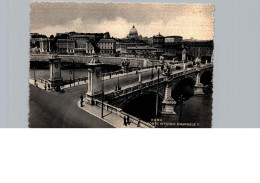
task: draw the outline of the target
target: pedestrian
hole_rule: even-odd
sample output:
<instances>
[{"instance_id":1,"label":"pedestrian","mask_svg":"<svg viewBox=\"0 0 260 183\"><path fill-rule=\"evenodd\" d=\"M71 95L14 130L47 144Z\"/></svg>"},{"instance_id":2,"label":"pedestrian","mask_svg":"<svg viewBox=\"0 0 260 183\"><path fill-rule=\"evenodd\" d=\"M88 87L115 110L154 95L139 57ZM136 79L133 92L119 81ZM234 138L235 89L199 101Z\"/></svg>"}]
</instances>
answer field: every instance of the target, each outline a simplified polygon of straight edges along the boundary
<instances>
[{"instance_id":1,"label":"pedestrian","mask_svg":"<svg viewBox=\"0 0 260 183\"><path fill-rule=\"evenodd\" d=\"M139 117L137 127L140 127L140 119Z\"/></svg>"},{"instance_id":2,"label":"pedestrian","mask_svg":"<svg viewBox=\"0 0 260 183\"><path fill-rule=\"evenodd\" d=\"M81 102L81 107L83 107L83 95L80 96Z\"/></svg>"},{"instance_id":3,"label":"pedestrian","mask_svg":"<svg viewBox=\"0 0 260 183\"><path fill-rule=\"evenodd\" d=\"M130 125L129 115L127 115L127 124Z\"/></svg>"},{"instance_id":4,"label":"pedestrian","mask_svg":"<svg viewBox=\"0 0 260 183\"><path fill-rule=\"evenodd\" d=\"M44 86L46 92L47 87L46 84Z\"/></svg>"},{"instance_id":5,"label":"pedestrian","mask_svg":"<svg viewBox=\"0 0 260 183\"><path fill-rule=\"evenodd\" d=\"M48 91L50 88L50 84L48 84Z\"/></svg>"},{"instance_id":6,"label":"pedestrian","mask_svg":"<svg viewBox=\"0 0 260 183\"><path fill-rule=\"evenodd\" d=\"M125 120L127 120L125 115L124 117L124 125L127 126L127 121Z\"/></svg>"}]
</instances>

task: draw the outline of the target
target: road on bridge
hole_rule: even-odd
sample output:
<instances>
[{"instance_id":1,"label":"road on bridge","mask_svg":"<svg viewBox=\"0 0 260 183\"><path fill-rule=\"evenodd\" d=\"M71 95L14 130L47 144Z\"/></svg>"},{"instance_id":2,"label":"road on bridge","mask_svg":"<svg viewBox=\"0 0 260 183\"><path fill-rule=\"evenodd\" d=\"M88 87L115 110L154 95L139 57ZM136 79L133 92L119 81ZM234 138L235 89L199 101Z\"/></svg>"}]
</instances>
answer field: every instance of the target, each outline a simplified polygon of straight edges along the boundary
<instances>
[{"instance_id":1,"label":"road on bridge","mask_svg":"<svg viewBox=\"0 0 260 183\"><path fill-rule=\"evenodd\" d=\"M119 84L121 88L128 87L132 86L130 85L134 85L138 84L139 78L139 74L134 73L136 72L132 72L125 75L119 75ZM115 76L110 79L105 79L104 81L104 85L105 93L109 93L113 91L115 91L116 86L118 83L118 77L115 77ZM143 71L142 72L142 81L146 81L151 80L152 70L152 69L147 69ZM157 69L153 69L154 78L155 79L157 79L158 78ZM161 78L163 77L161 69L160 72L159 77Z\"/></svg>"}]
</instances>

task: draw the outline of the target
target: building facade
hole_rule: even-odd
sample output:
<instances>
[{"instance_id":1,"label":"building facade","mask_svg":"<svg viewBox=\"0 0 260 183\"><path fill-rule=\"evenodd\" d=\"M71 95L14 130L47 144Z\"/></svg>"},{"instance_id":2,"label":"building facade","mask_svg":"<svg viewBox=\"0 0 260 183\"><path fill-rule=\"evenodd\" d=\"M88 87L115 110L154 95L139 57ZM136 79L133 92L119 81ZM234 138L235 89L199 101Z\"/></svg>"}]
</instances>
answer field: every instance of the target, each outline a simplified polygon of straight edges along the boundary
<instances>
[{"instance_id":1,"label":"building facade","mask_svg":"<svg viewBox=\"0 0 260 183\"><path fill-rule=\"evenodd\" d=\"M133 47L128 47L127 50L127 56L139 57L144 58L151 58L154 54L154 53L156 50L156 48L147 46L137 46Z\"/></svg>"},{"instance_id":2,"label":"building facade","mask_svg":"<svg viewBox=\"0 0 260 183\"><path fill-rule=\"evenodd\" d=\"M39 47L40 53L45 53L49 52L49 42L48 38L41 38L39 42L40 44L40 49Z\"/></svg>"},{"instance_id":3,"label":"building facade","mask_svg":"<svg viewBox=\"0 0 260 183\"><path fill-rule=\"evenodd\" d=\"M97 45L100 49L100 54L105 55L114 55L116 52L116 40L111 38L107 39L101 39L97 44ZM91 43L87 40L86 43L86 54L94 54L94 48Z\"/></svg>"},{"instance_id":4,"label":"building facade","mask_svg":"<svg viewBox=\"0 0 260 183\"><path fill-rule=\"evenodd\" d=\"M155 45L160 44L158 45L166 43L165 42L165 37L159 33L158 35L154 36L153 35L153 39L152 43Z\"/></svg>"},{"instance_id":5,"label":"building facade","mask_svg":"<svg viewBox=\"0 0 260 183\"><path fill-rule=\"evenodd\" d=\"M166 36L165 39L165 43L168 44L179 42L182 42L183 41L183 37L179 36Z\"/></svg>"},{"instance_id":6,"label":"building facade","mask_svg":"<svg viewBox=\"0 0 260 183\"><path fill-rule=\"evenodd\" d=\"M58 39L56 43L57 48L57 52L59 53L66 54L73 54L75 51L75 42L74 40L66 39Z\"/></svg>"}]
</instances>

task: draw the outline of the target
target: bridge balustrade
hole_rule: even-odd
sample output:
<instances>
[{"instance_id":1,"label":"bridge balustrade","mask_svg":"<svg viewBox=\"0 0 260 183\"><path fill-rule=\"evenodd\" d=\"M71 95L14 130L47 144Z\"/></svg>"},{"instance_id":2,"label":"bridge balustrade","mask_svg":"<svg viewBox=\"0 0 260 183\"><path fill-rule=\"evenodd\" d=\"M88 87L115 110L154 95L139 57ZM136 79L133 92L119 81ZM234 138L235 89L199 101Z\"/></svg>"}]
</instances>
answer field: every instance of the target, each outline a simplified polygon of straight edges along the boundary
<instances>
[{"instance_id":1,"label":"bridge balustrade","mask_svg":"<svg viewBox=\"0 0 260 183\"><path fill-rule=\"evenodd\" d=\"M103 101L103 105L104 109L108 111L109 112L111 112L123 118L123 117L128 116L129 116L129 118L130 122L138 126L138 122L143 125L150 128L154 127L150 124L138 118L127 113L123 111L122 110L121 108L117 108L117 107L111 105L104 102ZM94 102L96 106L101 107L102 107L102 102L100 100L96 99L94 99Z\"/></svg>"}]
</instances>

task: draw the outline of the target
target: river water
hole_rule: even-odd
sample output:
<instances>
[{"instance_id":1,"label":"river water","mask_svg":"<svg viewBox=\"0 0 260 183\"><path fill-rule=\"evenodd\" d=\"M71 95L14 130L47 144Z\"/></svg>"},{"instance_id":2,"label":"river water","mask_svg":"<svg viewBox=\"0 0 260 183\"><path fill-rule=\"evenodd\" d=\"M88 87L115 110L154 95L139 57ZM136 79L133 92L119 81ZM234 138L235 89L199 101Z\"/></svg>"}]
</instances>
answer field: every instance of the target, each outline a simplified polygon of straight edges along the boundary
<instances>
[{"instance_id":1,"label":"river water","mask_svg":"<svg viewBox=\"0 0 260 183\"><path fill-rule=\"evenodd\" d=\"M36 80L44 79L47 80L51 77L50 76L49 69L30 69L30 77L31 79L34 78L34 73L35 71L35 76ZM63 79L64 80L68 80L73 79L73 73L72 75L73 70L71 69L61 69L61 76ZM88 68L80 68L82 69L76 68L78 69L74 69L75 76L75 80L76 79L84 77L87 77L87 72ZM120 69L121 68L120 66L112 65L105 65L105 63L102 67L103 73L116 71Z\"/></svg>"},{"instance_id":2,"label":"river water","mask_svg":"<svg viewBox=\"0 0 260 183\"><path fill-rule=\"evenodd\" d=\"M36 80L42 79L40 78L48 80L50 77L49 69L37 69L35 70L35 74ZM75 75L75 79L85 77L87 77L87 69L75 69L74 71ZM70 76L72 80L74 75L70 74L70 70L68 69L64 69L66 70L61 70L61 75L64 81L65 80L70 80ZM34 71L32 68L30 71L30 78L34 78Z\"/></svg>"},{"instance_id":3,"label":"river water","mask_svg":"<svg viewBox=\"0 0 260 183\"><path fill-rule=\"evenodd\" d=\"M211 127L212 115L212 93L205 93L207 94L196 96L192 96L187 100L183 102L182 109L182 116L180 119L180 111L181 105L177 104L175 108L176 115L172 116L164 116L160 115L156 118L155 114L156 108L155 110L156 102L156 95L148 95L140 97L127 104L122 110L145 121L149 122L153 122L156 120L162 121L164 123L160 123L160 127L194 127L207 128ZM159 112L162 108L161 103L163 101L159 99Z\"/></svg>"},{"instance_id":4,"label":"river water","mask_svg":"<svg viewBox=\"0 0 260 183\"><path fill-rule=\"evenodd\" d=\"M202 95L194 96L183 102L182 107L182 116L180 113L181 105L182 104L178 104L175 109L175 113L176 112L178 117L176 118L166 117L162 117L163 121L170 122L179 123L180 128L181 127L196 127L207 128L211 127L212 121L212 95L213 94L210 93ZM178 127L178 125L174 124L173 126L169 125L170 127L174 127L174 126ZM181 119L180 116L180 114L181 115Z\"/></svg>"}]
</instances>

